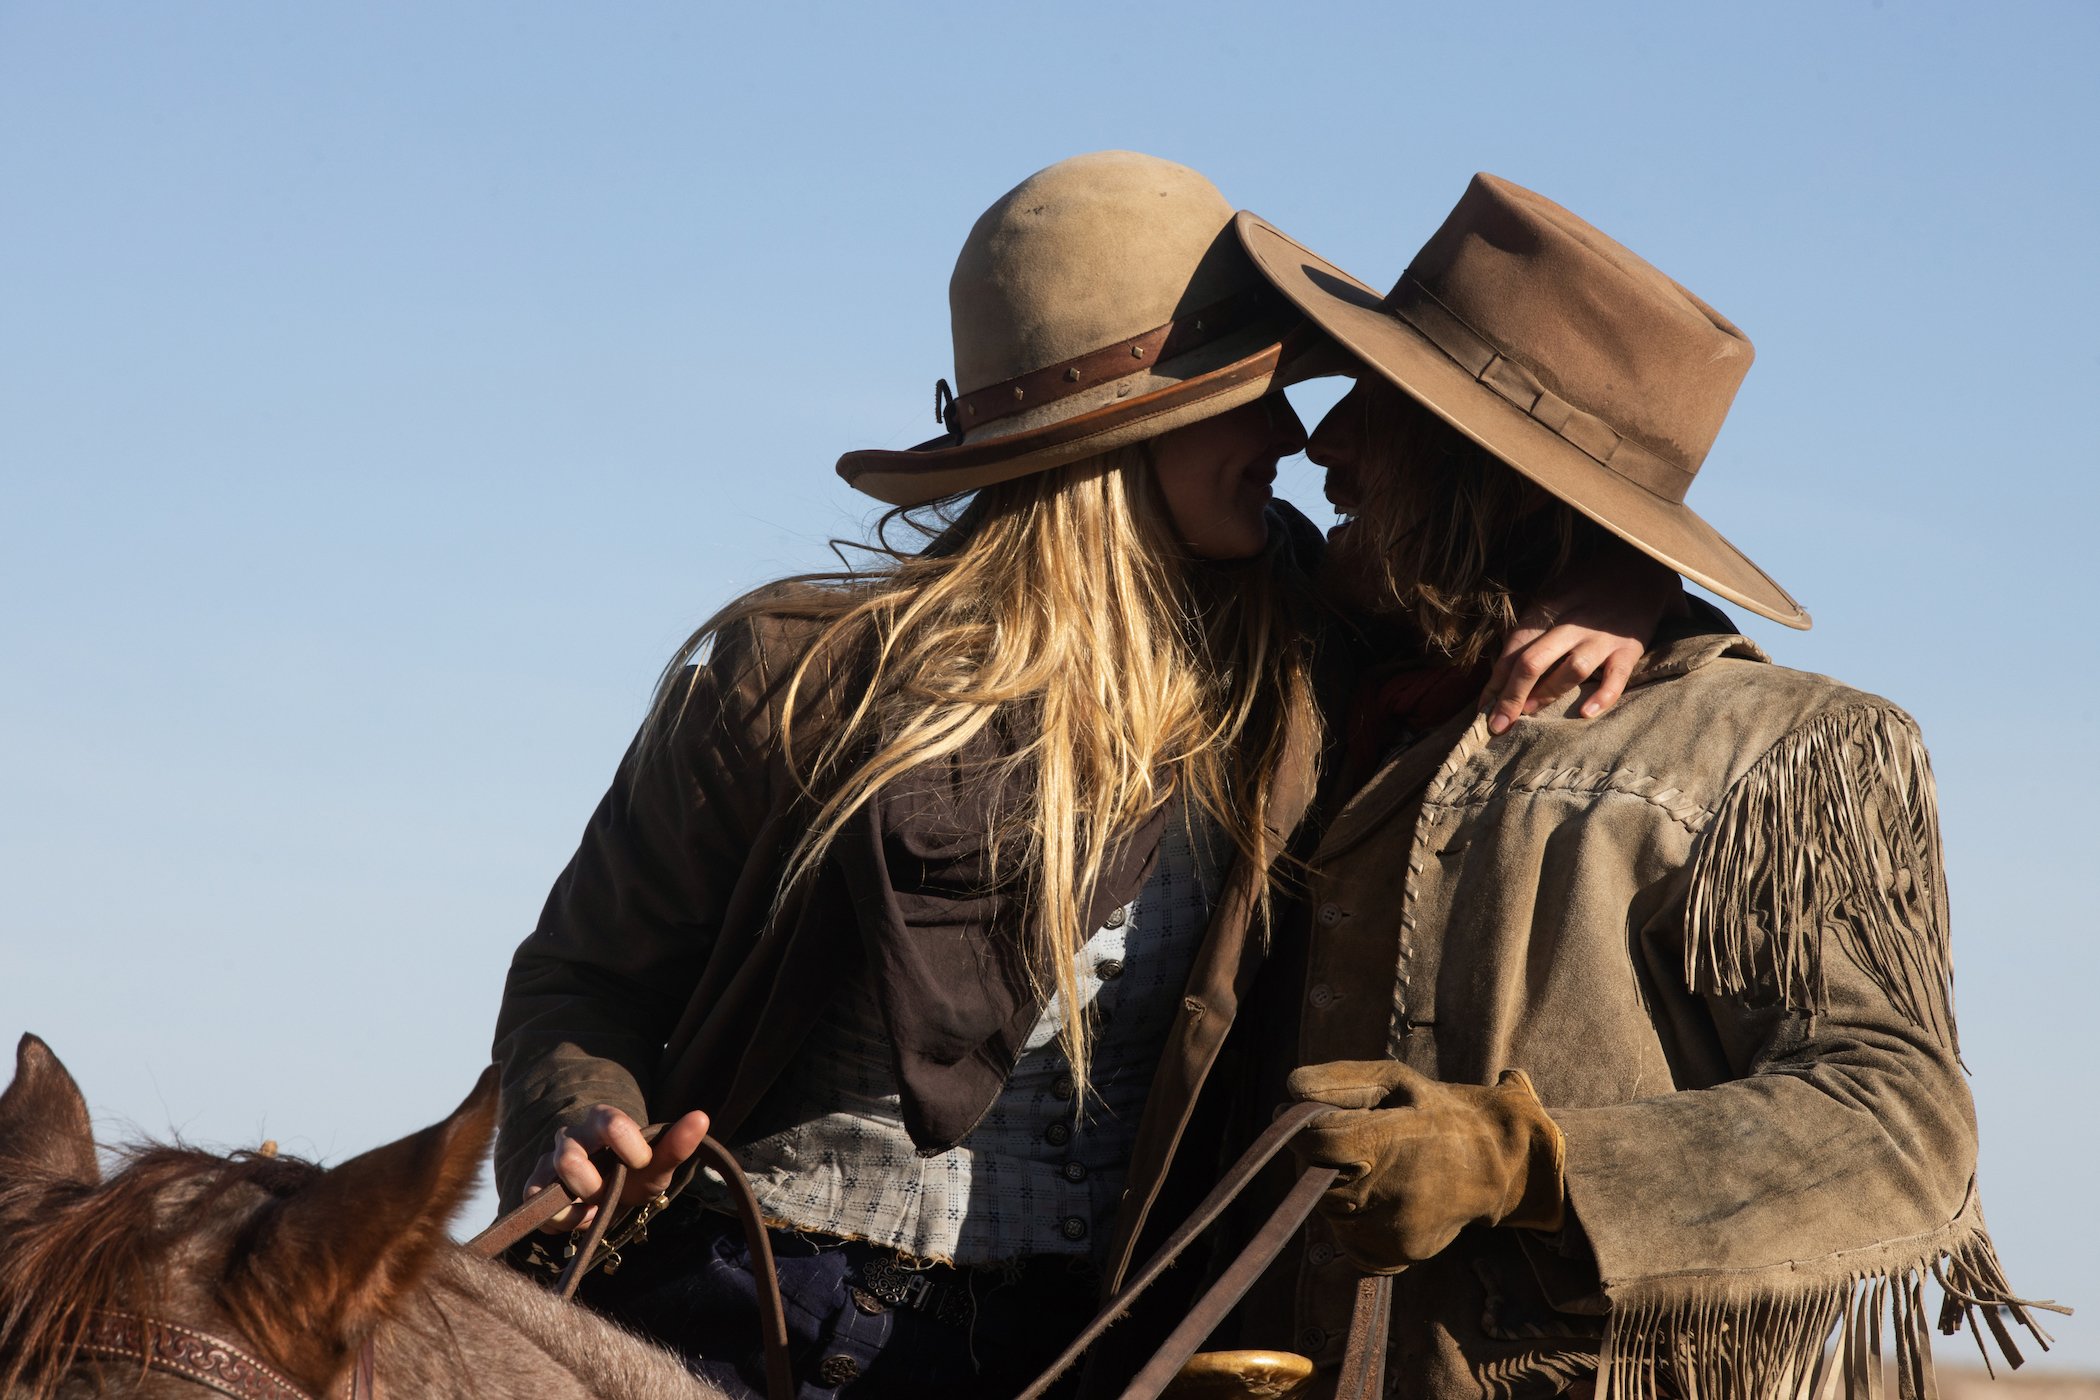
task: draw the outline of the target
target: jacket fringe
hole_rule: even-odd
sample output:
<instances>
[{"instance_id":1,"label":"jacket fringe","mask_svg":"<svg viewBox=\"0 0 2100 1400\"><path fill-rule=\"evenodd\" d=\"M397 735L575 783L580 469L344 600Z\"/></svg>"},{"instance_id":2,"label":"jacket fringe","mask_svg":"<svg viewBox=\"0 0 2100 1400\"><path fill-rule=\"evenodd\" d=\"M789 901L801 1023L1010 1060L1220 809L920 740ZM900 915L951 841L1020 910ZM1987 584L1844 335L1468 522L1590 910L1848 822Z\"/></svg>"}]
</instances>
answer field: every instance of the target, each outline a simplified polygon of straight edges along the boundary
<instances>
[{"instance_id":1,"label":"jacket fringe","mask_svg":"<svg viewBox=\"0 0 2100 1400\"><path fill-rule=\"evenodd\" d=\"M2069 1312L2054 1303L2022 1299L2012 1294L1971 1193L1971 1202L1950 1225L1925 1237L1765 1271L1754 1283L1708 1275L1651 1280L1613 1290L1599 1362L1596 1400L1660 1400L1664 1397L1737 1400L1881 1400L1891 1370L1900 1400L1938 1400L1923 1284L1929 1274L1941 1287L1938 1329L1950 1335L1967 1325L1993 1374L1990 1338L2003 1360L2016 1369L2024 1360L2007 1320L2027 1330L2045 1352L2052 1341L2033 1315L2038 1310Z\"/></svg>"},{"instance_id":2,"label":"jacket fringe","mask_svg":"<svg viewBox=\"0 0 2100 1400\"><path fill-rule=\"evenodd\" d=\"M1877 703L1820 715L1787 735L1732 787L1700 836L1686 912L1686 979L1693 992L1716 995L1773 994L1790 1010L1816 1015L1826 1010L1825 947L1832 936L1908 1020L1958 1056L1953 1010L1948 904L1933 777L1923 741L1907 715Z\"/></svg>"}]
</instances>

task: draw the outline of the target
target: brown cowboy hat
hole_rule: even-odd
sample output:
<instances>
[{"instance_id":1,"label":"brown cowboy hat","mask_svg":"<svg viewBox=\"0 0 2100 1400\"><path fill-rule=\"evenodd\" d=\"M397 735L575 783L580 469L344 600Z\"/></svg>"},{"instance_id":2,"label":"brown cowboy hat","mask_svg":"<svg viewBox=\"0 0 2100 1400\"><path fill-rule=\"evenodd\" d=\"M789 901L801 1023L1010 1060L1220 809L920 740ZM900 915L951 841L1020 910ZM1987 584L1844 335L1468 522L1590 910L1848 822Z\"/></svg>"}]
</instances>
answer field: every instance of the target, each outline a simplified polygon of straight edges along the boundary
<instances>
[{"instance_id":1,"label":"brown cowboy hat","mask_svg":"<svg viewBox=\"0 0 2100 1400\"><path fill-rule=\"evenodd\" d=\"M972 227L949 284L957 388L936 385L936 415L949 431L907 450L861 450L842 455L836 470L853 487L891 504L911 505L1005 481L1150 438L1252 401L1287 383L1285 337L1304 318L1258 274L1231 230L1235 210L1206 178L1183 165L1129 151L1107 151L1071 158L1032 175L992 206ZM1310 334L1292 345L1324 343Z\"/></svg>"},{"instance_id":2,"label":"brown cowboy hat","mask_svg":"<svg viewBox=\"0 0 2100 1400\"><path fill-rule=\"evenodd\" d=\"M1783 588L1683 503L1753 357L1751 343L1731 322L1642 259L1560 206L1506 180L1481 173L1386 297L1324 260L1256 216L1242 212L1235 221L1247 252L1266 277L1343 347L1494 456L1600 525L1703 587L1785 625L1807 629L1810 616Z\"/></svg>"}]
</instances>

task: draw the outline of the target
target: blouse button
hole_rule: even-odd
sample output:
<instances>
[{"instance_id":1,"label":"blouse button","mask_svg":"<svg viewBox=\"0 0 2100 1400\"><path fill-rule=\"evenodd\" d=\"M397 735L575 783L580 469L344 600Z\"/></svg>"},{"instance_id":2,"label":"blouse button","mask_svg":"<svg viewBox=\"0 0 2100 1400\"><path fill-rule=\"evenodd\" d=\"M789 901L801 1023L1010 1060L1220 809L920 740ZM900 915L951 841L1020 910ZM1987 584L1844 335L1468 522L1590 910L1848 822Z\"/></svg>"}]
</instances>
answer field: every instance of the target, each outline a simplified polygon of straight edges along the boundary
<instances>
[{"instance_id":1,"label":"blouse button","mask_svg":"<svg viewBox=\"0 0 2100 1400\"><path fill-rule=\"evenodd\" d=\"M1062 1169L1062 1175L1067 1181L1075 1184L1084 1181L1088 1174L1085 1165L1077 1160L1065 1162Z\"/></svg>"},{"instance_id":2,"label":"blouse button","mask_svg":"<svg viewBox=\"0 0 2100 1400\"><path fill-rule=\"evenodd\" d=\"M1114 958L1102 959L1095 965L1095 973L1103 980L1113 980L1121 976L1125 970L1123 961Z\"/></svg>"},{"instance_id":3,"label":"blouse button","mask_svg":"<svg viewBox=\"0 0 2100 1400\"><path fill-rule=\"evenodd\" d=\"M1085 1220L1077 1216L1065 1217L1061 1223L1060 1230L1065 1239L1076 1242L1085 1238L1088 1228Z\"/></svg>"},{"instance_id":4,"label":"blouse button","mask_svg":"<svg viewBox=\"0 0 2100 1400\"><path fill-rule=\"evenodd\" d=\"M1075 1083L1071 1075L1060 1075L1053 1082L1051 1086L1051 1092L1054 1097L1060 1100L1069 1100L1073 1098L1076 1091Z\"/></svg>"},{"instance_id":5,"label":"blouse button","mask_svg":"<svg viewBox=\"0 0 2100 1400\"><path fill-rule=\"evenodd\" d=\"M1049 1124L1044 1134L1046 1141L1055 1146L1061 1146L1069 1142L1072 1132L1070 1125L1061 1121Z\"/></svg>"},{"instance_id":6,"label":"blouse button","mask_svg":"<svg viewBox=\"0 0 2100 1400\"><path fill-rule=\"evenodd\" d=\"M1119 929L1126 923L1128 915L1127 906L1119 906L1108 913L1104 922L1104 926L1109 929Z\"/></svg>"}]
</instances>

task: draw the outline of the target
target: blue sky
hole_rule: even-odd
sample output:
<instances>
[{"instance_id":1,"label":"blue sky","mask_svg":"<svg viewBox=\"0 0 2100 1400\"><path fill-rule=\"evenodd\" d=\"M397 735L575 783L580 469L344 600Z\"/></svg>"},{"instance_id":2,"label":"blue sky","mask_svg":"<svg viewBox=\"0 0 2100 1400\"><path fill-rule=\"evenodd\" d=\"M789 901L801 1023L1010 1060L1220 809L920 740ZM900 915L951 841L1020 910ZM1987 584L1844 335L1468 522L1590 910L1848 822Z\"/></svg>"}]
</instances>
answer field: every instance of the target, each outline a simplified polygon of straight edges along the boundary
<instances>
[{"instance_id":1,"label":"blue sky","mask_svg":"<svg viewBox=\"0 0 2100 1400\"><path fill-rule=\"evenodd\" d=\"M2100 461L2095 430L2100 9L2081 3L1653 5L872 5L16 3L0 6L0 657L0 1032L40 1031L76 1069L105 1126L343 1156L438 1117L483 1063L500 976L640 715L655 670L691 626L734 591L815 562L870 514L830 471L839 451L926 437L935 376L949 373L944 281L969 222L1011 183L1066 154L1123 146L1179 159L1367 281L1388 283L1480 168L1567 203L1697 291L1748 331L1760 355L1691 500L1815 612L1808 636L1744 622L1781 660L1890 695L1917 713L1936 755L1954 889L1963 1037L1982 1116L1984 1197L2017 1285L2077 1302L2100 1239L2086 1200L2100 1143L2085 1101L2096 1056L2091 695L2100 678L2087 613ZM2100 1368L2100 1326L2064 1324L2062 1361ZM1316 474L1287 467L1282 490L1319 508Z\"/></svg>"}]
</instances>

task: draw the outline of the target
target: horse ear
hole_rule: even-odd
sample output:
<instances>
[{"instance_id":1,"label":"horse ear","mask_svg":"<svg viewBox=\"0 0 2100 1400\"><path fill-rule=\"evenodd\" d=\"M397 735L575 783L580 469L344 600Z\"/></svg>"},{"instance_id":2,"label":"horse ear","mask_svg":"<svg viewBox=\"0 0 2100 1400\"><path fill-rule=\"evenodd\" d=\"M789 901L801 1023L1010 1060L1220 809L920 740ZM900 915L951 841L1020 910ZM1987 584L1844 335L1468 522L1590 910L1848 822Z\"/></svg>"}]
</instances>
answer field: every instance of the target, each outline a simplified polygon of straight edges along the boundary
<instances>
[{"instance_id":1,"label":"horse ear","mask_svg":"<svg viewBox=\"0 0 2100 1400\"><path fill-rule=\"evenodd\" d=\"M34 1034L24 1034L18 1042L15 1077L0 1098L0 1160L12 1160L66 1179L92 1185L100 1180L88 1109L76 1082L48 1046Z\"/></svg>"},{"instance_id":2,"label":"horse ear","mask_svg":"<svg viewBox=\"0 0 2100 1400\"><path fill-rule=\"evenodd\" d=\"M339 1373L350 1352L416 1283L444 1239L447 1226L475 1188L493 1133L497 1108L497 1077L492 1066L467 1098L446 1120L328 1170L260 1216L229 1264L221 1297L245 1331L296 1376L324 1387Z\"/></svg>"}]
</instances>

